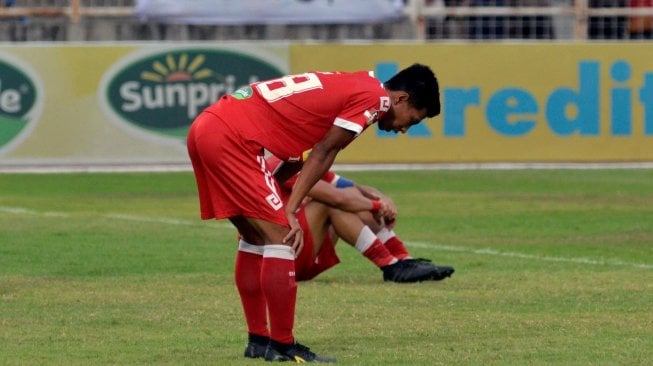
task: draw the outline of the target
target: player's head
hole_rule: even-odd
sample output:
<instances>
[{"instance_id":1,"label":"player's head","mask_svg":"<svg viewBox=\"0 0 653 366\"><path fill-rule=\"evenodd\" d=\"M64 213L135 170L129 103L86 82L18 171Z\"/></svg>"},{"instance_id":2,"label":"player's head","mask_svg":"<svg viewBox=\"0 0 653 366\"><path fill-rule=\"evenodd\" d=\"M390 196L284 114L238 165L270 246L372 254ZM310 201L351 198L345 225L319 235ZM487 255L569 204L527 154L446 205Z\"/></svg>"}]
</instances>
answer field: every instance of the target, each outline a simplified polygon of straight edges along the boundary
<instances>
[{"instance_id":1,"label":"player's head","mask_svg":"<svg viewBox=\"0 0 653 366\"><path fill-rule=\"evenodd\" d=\"M439 87L438 82L433 72L425 65L415 64L401 71L383 85L389 94L391 109L378 120L378 127L382 130L406 133L409 128L428 117L434 117L440 113Z\"/></svg>"},{"instance_id":2,"label":"player's head","mask_svg":"<svg viewBox=\"0 0 653 366\"><path fill-rule=\"evenodd\" d=\"M439 86L438 81L432 70L427 66L416 63L409 67L402 70L391 78L391 79L384 83L386 89L394 91L404 91L409 95L408 103L416 109L426 109L426 117L430 118L439 115L441 110Z\"/></svg>"}]
</instances>

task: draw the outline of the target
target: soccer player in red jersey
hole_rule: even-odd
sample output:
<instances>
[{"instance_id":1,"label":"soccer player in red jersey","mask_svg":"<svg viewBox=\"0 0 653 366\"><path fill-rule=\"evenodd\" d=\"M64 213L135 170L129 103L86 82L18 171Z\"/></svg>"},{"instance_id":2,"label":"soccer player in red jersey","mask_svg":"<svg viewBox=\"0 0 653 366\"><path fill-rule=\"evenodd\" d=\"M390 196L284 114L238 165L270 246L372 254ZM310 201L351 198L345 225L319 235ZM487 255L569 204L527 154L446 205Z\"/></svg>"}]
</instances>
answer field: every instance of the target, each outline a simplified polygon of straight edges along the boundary
<instances>
[{"instance_id":1,"label":"soccer player in red jersey","mask_svg":"<svg viewBox=\"0 0 653 366\"><path fill-rule=\"evenodd\" d=\"M382 270L384 281L403 282L418 282L426 280L441 280L451 276L455 270L449 266L436 266L426 259L414 259L393 229L396 222L397 210L393 201L374 187L360 185L329 170L310 190L297 215L304 234L304 249L295 260L296 276L297 281L310 280L338 263L339 259L334 248L339 237L352 246ZM290 194L298 174L288 179L279 179L281 199L285 201ZM283 163L273 155L266 159L269 171L278 172Z\"/></svg>"},{"instance_id":2,"label":"soccer player in red jersey","mask_svg":"<svg viewBox=\"0 0 653 366\"><path fill-rule=\"evenodd\" d=\"M263 248L263 255L239 250L236 260L235 278L247 323L250 341L270 340L263 357L270 361L303 361L334 362L331 358L317 355L296 341L293 334L296 295L295 258L303 246L303 235L296 213L311 187L328 171L338 152L374 122L384 131L406 132L409 127L428 117L440 114L439 87L435 74L426 65L414 64L382 83L369 72L310 72L254 83L220 99L202 112L191 125L186 142L197 183L202 219L229 219L241 235L241 242ZM311 149L311 154L302 166L300 175L287 202L281 202L277 182L265 165L264 148L285 161L299 160L303 151Z\"/></svg>"},{"instance_id":3,"label":"soccer player in red jersey","mask_svg":"<svg viewBox=\"0 0 653 366\"><path fill-rule=\"evenodd\" d=\"M311 188L304 203L296 214L304 233L304 249L296 260L296 277L298 281L309 280L338 263L339 259L334 248L339 237L352 246L383 271L383 281L404 282L418 282L426 280L442 280L452 275L455 268L448 266L437 266L427 259L413 259L402 241L393 230L396 220L397 211L392 200L373 187L362 186L330 171ZM290 194L296 175L280 184L282 198ZM367 209L371 203L373 207L386 206L385 217L376 209ZM268 162L274 164L273 156ZM270 171L276 170L269 164Z\"/></svg>"}]
</instances>

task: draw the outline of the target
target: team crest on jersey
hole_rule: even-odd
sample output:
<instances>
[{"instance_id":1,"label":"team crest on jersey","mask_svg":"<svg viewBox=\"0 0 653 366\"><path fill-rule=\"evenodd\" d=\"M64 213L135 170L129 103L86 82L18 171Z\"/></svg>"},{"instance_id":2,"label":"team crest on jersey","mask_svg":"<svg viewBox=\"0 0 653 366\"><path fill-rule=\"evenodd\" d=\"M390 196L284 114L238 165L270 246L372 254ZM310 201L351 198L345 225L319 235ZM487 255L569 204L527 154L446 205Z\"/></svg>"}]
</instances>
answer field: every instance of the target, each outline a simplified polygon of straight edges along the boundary
<instances>
[{"instance_id":1,"label":"team crest on jersey","mask_svg":"<svg viewBox=\"0 0 653 366\"><path fill-rule=\"evenodd\" d=\"M231 94L234 98L242 100L242 99L246 99L251 97L253 93L252 89L250 86L246 86L239 89L235 91Z\"/></svg>"}]
</instances>

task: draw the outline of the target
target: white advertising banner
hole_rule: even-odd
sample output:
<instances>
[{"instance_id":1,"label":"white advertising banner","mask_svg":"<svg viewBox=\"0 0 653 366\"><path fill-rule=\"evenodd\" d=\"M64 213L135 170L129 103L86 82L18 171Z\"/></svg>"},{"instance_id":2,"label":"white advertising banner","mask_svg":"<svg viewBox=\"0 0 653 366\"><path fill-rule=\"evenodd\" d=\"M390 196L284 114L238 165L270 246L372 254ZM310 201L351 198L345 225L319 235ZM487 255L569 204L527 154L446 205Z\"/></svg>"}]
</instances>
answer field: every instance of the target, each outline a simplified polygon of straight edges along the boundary
<instances>
[{"instance_id":1,"label":"white advertising banner","mask_svg":"<svg viewBox=\"0 0 653 366\"><path fill-rule=\"evenodd\" d=\"M137 0L135 12L143 20L147 20L178 24L220 24L225 25L248 24L265 24L360 23L382 22L400 19L403 15L403 0L397 0L249 0Z\"/></svg>"}]
</instances>

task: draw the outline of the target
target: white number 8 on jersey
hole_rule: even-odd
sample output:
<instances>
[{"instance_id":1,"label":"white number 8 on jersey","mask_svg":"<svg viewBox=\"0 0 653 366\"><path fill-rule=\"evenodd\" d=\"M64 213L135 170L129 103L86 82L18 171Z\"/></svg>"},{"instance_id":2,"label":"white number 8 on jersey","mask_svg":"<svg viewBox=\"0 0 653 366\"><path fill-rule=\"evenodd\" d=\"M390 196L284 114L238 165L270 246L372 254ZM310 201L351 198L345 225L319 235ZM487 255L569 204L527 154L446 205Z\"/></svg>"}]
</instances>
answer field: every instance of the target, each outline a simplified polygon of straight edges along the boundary
<instances>
[{"instance_id":1,"label":"white number 8 on jersey","mask_svg":"<svg viewBox=\"0 0 653 366\"><path fill-rule=\"evenodd\" d=\"M273 102L288 96L310 90L322 88L322 84L318 77L315 73L305 73L302 74L286 76L257 84L256 87L263 98L269 102Z\"/></svg>"}]
</instances>

